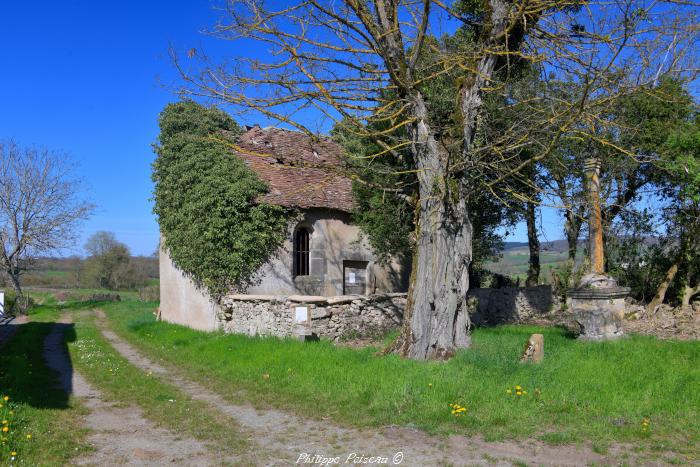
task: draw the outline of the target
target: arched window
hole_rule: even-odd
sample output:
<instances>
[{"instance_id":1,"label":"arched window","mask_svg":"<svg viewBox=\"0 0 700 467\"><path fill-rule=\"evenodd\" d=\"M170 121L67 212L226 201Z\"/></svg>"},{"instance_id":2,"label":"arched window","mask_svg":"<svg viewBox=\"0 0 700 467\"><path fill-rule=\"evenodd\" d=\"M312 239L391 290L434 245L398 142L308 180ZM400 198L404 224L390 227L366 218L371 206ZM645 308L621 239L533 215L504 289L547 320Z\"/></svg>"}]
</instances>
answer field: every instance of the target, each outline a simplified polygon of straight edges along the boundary
<instances>
[{"instance_id":1,"label":"arched window","mask_svg":"<svg viewBox=\"0 0 700 467\"><path fill-rule=\"evenodd\" d=\"M304 276L309 275L309 240L310 236L308 231L304 228L300 228L295 232L294 243L294 276Z\"/></svg>"}]
</instances>

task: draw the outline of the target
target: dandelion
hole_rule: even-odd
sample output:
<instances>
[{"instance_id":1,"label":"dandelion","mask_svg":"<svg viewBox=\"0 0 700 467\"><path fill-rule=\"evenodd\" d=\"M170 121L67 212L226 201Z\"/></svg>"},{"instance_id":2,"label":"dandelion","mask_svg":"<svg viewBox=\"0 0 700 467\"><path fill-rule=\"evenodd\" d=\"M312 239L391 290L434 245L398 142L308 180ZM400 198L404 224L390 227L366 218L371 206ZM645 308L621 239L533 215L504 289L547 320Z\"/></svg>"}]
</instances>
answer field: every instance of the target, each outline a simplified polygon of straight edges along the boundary
<instances>
[{"instance_id":1,"label":"dandelion","mask_svg":"<svg viewBox=\"0 0 700 467\"><path fill-rule=\"evenodd\" d=\"M32 435L31 434L27 434L26 437L26 439L31 439L32 437Z\"/></svg>"},{"instance_id":2,"label":"dandelion","mask_svg":"<svg viewBox=\"0 0 700 467\"><path fill-rule=\"evenodd\" d=\"M507 389L506 393L509 395L513 394L512 393L512 390L511 389Z\"/></svg>"},{"instance_id":3,"label":"dandelion","mask_svg":"<svg viewBox=\"0 0 700 467\"><path fill-rule=\"evenodd\" d=\"M17 452L16 451L12 451L11 454L12 456L16 456L17 454Z\"/></svg>"},{"instance_id":4,"label":"dandelion","mask_svg":"<svg viewBox=\"0 0 700 467\"><path fill-rule=\"evenodd\" d=\"M9 427L8 426L4 426L2 429L3 434L4 433L7 433L9 431Z\"/></svg>"}]
</instances>

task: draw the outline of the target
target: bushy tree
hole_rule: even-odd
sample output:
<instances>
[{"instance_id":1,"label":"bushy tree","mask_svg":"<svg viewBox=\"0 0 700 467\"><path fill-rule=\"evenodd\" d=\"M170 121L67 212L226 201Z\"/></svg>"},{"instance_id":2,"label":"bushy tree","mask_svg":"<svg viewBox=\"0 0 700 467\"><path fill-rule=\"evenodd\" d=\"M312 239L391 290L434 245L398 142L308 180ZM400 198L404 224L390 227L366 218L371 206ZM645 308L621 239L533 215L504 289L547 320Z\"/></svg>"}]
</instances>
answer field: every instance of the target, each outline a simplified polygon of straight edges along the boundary
<instances>
[{"instance_id":1,"label":"bushy tree","mask_svg":"<svg viewBox=\"0 0 700 467\"><path fill-rule=\"evenodd\" d=\"M663 241L668 266L648 309L652 311L663 302L669 289L675 287L677 301L683 306L689 305L691 299L700 293L700 123L696 115L694 122L687 124L672 134L668 139L666 145L666 158L661 162L664 169L663 178L663 195L668 202L663 211L662 219L665 221L666 231Z\"/></svg>"},{"instance_id":2,"label":"bushy tree","mask_svg":"<svg viewBox=\"0 0 700 467\"><path fill-rule=\"evenodd\" d=\"M267 187L241 160L233 155L232 148L241 129L232 118L218 108L207 108L190 101L166 105L159 118L161 132L155 150L157 157L153 165L155 212L160 226L163 246L175 264L198 284L204 286L213 294L220 294L232 288L243 289L254 280L254 274L284 240L291 212L283 208L255 202L257 198L266 192Z\"/></svg>"},{"instance_id":3,"label":"bushy tree","mask_svg":"<svg viewBox=\"0 0 700 467\"><path fill-rule=\"evenodd\" d=\"M84 279L87 284L95 287L113 290L128 288L133 288L144 283L146 279L134 266L131 261L131 254L127 245L117 240L114 232L102 231L97 231L86 242L85 249L88 255L84 264Z\"/></svg>"}]
</instances>

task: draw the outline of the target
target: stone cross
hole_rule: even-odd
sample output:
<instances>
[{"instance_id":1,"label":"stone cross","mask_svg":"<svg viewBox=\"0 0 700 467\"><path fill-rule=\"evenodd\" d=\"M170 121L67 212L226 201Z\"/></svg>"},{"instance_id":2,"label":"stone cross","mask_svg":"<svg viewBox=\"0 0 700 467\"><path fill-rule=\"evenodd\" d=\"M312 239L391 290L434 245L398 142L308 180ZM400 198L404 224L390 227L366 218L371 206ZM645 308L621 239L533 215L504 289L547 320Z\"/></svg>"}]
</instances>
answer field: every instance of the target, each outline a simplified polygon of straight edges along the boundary
<instances>
[{"instance_id":1,"label":"stone cross","mask_svg":"<svg viewBox=\"0 0 700 467\"><path fill-rule=\"evenodd\" d=\"M599 177L601 164L599 158L589 158L585 160L584 167L588 184L589 206L589 214L588 218L589 230L589 248L591 264L591 273L596 274L604 274L604 261L603 238L602 219L600 197L600 182Z\"/></svg>"}]
</instances>

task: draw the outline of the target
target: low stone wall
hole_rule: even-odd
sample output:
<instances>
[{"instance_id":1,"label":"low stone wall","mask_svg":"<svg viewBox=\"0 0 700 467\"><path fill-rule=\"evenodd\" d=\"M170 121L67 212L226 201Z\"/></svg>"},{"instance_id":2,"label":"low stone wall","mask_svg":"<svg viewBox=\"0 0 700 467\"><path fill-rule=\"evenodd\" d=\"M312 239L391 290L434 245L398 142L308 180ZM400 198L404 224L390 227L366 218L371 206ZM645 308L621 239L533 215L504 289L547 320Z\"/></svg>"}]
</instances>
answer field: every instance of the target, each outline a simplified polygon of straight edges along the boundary
<instances>
[{"instance_id":1,"label":"low stone wall","mask_svg":"<svg viewBox=\"0 0 700 467\"><path fill-rule=\"evenodd\" d=\"M470 290L469 295L470 316L474 325L481 326L522 322L538 318L550 318L551 314L560 308L559 300L553 295L551 286L544 285L535 287L503 288L482 288Z\"/></svg>"},{"instance_id":2,"label":"low stone wall","mask_svg":"<svg viewBox=\"0 0 700 467\"><path fill-rule=\"evenodd\" d=\"M218 326L227 332L251 335L269 335L281 337L291 336L296 306L307 306L311 321L311 329L316 336L337 340L345 337L381 334L401 326L406 302L406 294L397 293L364 296L354 295L329 297L315 296L227 295L221 301L217 318ZM479 326L524 322L536 318L548 318L559 306L549 286L524 288L471 289L469 299L470 313L473 324Z\"/></svg>"},{"instance_id":3,"label":"low stone wall","mask_svg":"<svg viewBox=\"0 0 700 467\"><path fill-rule=\"evenodd\" d=\"M307 306L311 320L311 329L315 335L334 340L346 337L380 334L399 327L402 321L406 300L406 294L397 293L363 296L354 295L329 297L311 296L228 295L221 300L218 320L219 326L227 332L251 335L269 335L281 337L291 336L296 306Z\"/></svg>"}]
</instances>

